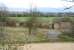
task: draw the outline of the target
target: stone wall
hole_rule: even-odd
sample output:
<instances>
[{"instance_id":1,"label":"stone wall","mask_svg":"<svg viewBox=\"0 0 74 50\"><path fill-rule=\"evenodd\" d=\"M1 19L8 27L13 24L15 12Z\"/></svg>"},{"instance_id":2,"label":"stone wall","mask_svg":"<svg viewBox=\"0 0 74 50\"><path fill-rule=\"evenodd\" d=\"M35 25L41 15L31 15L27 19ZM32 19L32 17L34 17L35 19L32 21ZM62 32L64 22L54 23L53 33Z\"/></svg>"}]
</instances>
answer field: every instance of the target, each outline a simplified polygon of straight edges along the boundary
<instances>
[{"instance_id":1,"label":"stone wall","mask_svg":"<svg viewBox=\"0 0 74 50\"><path fill-rule=\"evenodd\" d=\"M70 31L72 27L72 26L71 22L61 22L57 23L54 23L54 29L62 31Z\"/></svg>"}]
</instances>

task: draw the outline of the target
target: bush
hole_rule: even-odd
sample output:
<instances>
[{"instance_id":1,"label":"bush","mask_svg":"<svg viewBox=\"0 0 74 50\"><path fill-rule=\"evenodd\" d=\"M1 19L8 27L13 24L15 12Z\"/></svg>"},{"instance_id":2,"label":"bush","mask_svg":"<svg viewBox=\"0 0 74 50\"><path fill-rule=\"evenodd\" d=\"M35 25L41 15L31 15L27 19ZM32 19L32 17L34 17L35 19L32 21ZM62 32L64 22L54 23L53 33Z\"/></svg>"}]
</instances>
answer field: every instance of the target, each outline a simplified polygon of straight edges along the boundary
<instances>
[{"instance_id":1,"label":"bush","mask_svg":"<svg viewBox=\"0 0 74 50\"><path fill-rule=\"evenodd\" d=\"M70 42L74 41L74 35L71 33L64 33L59 36L59 37L61 41L70 41Z\"/></svg>"},{"instance_id":2,"label":"bush","mask_svg":"<svg viewBox=\"0 0 74 50\"><path fill-rule=\"evenodd\" d=\"M27 42L30 43L37 43L44 42L48 42L48 41L47 37L43 34L42 33L38 33L35 35L29 35L27 39Z\"/></svg>"}]
</instances>

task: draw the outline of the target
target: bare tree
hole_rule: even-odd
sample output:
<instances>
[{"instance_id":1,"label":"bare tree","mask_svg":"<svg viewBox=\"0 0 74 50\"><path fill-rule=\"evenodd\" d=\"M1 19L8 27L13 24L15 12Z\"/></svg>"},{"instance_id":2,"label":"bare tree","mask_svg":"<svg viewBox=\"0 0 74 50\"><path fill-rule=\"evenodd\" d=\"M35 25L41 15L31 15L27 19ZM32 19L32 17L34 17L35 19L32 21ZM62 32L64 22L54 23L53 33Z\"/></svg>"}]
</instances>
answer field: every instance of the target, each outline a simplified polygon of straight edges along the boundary
<instances>
[{"instance_id":1,"label":"bare tree","mask_svg":"<svg viewBox=\"0 0 74 50\"><path fill-rule=\"evenodd\" d=\"M70 6L65 8L64 10L70 9L70 8L74 7L74 5L72 5ZM64 1L71 2L69 3L74 3L74 0L62 0Z\"/></svg>"},{"instance_id":2,"label":"bare tree","mask_svg":"<svg viewBox=\"0 0 74 50\"><path fill-rule=\"evenodd\" d=\"M0 4L0 17L2 17L7 16L8 12L7 7L6 8L5 4L1 3L3 4Z\"/></svg>"},{"instance_id":3,"label":"bare tree","mask_svg":"<svg viewBox=\"0 0 74 50\"><path fill-rule=\"evenodd\" d=\"M7 33L5 31L6 22L7 18L7 9L5 5L4 4L0 4L0 44L4 47L5 44L7 40L6 36L7 38ZM3 47L3 49L4 49L4 48Z\"/></svg>"}]
</instances>

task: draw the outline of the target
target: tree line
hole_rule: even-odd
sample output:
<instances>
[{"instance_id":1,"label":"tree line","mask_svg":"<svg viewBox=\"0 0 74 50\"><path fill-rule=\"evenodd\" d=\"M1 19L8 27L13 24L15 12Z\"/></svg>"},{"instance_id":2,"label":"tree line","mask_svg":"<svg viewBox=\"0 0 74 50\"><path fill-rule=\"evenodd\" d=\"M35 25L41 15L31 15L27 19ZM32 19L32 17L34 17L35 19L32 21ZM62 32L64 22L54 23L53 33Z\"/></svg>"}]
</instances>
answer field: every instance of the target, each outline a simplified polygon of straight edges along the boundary
<instances>
[{"instance_id":1,"label":"tree line","mask_svg":"<svg viewBox=\"0 0 74 50\"><path fill-rule=\"evenodd\" d=\"M23 12L13 11L9 11L9 10L5 5L1 5L3 6L0 6L0 18L1 16L14 17L31 17L32 15L33 14L39 17L64 17L62 16L74 17L74 12L49 12L51 11L44 13L46 12L41 12L37 10L33 10L36 8L34 8L28 12L22 11Z\"/></svg>"}]
</instances>

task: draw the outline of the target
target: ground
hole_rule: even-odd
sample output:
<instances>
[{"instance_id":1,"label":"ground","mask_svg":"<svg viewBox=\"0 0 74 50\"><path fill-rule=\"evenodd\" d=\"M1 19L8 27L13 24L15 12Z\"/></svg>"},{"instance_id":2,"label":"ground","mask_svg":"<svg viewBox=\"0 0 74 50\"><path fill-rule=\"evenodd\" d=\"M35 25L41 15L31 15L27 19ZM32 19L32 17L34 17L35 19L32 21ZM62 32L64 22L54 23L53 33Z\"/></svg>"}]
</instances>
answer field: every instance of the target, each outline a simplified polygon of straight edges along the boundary
<instances>
[{"instance_id":1,"label":"ground","mask_svg":"<svg viewBox=\"0 0 74 50\"><path fill-rule=\"evenodd\" d=\"M74 50L74 43L35 43L37 44L32 44L24 45L24 50Z\"/></svg>"}]
</instances>

